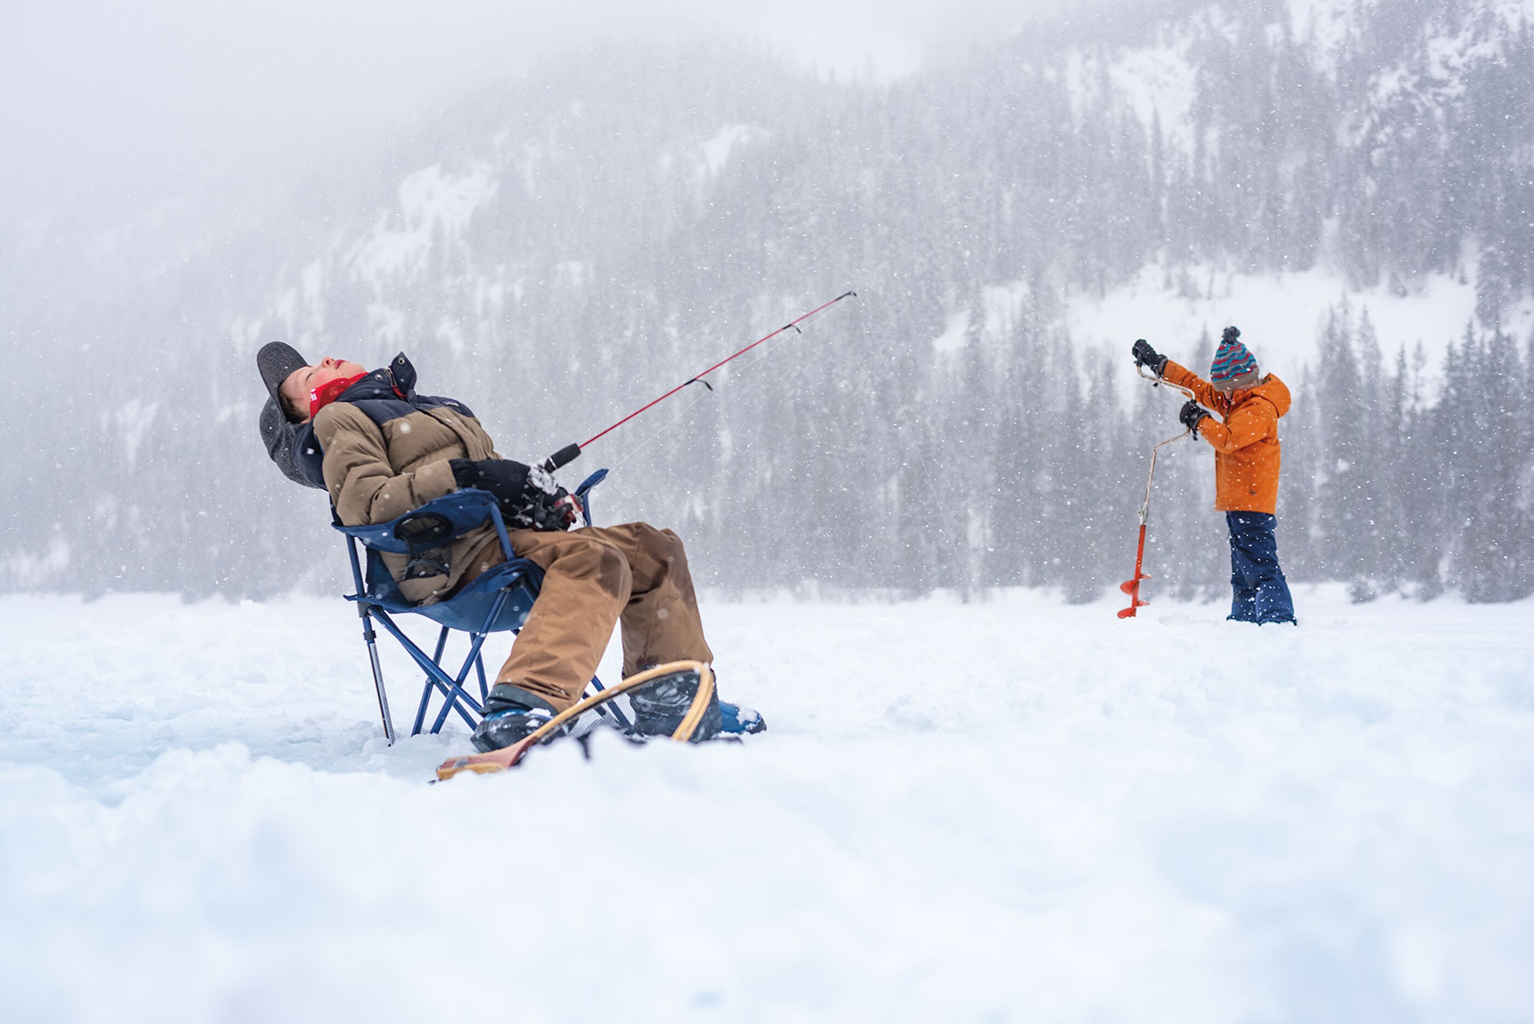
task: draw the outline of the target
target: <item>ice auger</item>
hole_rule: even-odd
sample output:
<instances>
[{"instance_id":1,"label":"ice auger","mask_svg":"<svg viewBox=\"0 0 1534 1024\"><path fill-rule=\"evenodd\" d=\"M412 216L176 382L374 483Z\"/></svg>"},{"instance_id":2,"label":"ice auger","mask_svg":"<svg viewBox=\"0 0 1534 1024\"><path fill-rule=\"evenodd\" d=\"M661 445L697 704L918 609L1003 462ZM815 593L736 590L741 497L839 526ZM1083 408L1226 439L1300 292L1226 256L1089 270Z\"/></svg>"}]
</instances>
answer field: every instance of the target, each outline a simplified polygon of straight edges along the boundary
<instances>
[{"instance_id":1,"label":"ice auger","mask_svg":"<svg viewBox=\"0 0 1534 1024\"><path fill-rule=\"evenodd\" d=\"M1138 608L1149 604L1139 597L1141 580L1153 578L1143 573L1143 562L1149 509L1157 457L1161 448L1192 435L1191 429L1186 428L1181 434L1156 444L1152 450L1149 473L1143 502L1139 510L1139 525L1137 551L1133 578L1121 584L1120 589L1130 597L1130 605L1116 614L1122 619L1134 617ZM1152 381L1154 386L1164 384L1184 394L1191 400L1196 398L1191 390L1146 372L1143 366L1136 364L1136 372L1141 378Z\"/></svg>"}]
</instances>

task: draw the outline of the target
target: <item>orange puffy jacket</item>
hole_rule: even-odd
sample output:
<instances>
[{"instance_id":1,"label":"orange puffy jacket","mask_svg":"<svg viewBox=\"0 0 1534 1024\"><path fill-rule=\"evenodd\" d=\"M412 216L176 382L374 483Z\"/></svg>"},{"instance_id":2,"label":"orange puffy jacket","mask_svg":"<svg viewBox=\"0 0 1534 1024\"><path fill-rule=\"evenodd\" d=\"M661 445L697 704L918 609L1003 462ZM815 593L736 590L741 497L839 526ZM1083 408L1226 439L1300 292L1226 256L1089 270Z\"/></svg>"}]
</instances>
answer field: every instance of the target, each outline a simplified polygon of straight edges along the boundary
<instances>
[{"instance_id":1,"label":"orange puffy jacket","mask_svg":"<svg viewBox=\"0 0 1534 1024\"><path fill-rule=\"evenodd\" d=\"M1291 396L1288 387L1274 375L1266 375L1252 388L1238 390L1227 395L1187 369L1169 360L1164 369L1163 378L1192 390L1200 404L1219 414L1225 422L1219 424L1211 417L1200 420L1199 433L1215 449L1216 471L1216 509L1222 511L1249 511L1275 514L1282 451L1278 436L1278 420L1290 410Z\"/></svg>"}]
</instances>

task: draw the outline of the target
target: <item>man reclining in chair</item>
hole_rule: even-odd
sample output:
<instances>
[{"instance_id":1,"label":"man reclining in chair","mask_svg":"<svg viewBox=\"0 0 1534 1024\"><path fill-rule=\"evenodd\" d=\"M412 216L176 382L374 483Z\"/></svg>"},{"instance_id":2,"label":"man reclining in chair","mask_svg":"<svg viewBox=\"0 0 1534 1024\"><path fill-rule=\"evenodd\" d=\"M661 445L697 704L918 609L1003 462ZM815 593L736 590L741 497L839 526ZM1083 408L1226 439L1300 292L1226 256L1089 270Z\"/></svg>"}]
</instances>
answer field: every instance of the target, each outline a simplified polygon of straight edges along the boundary
<instances>
[{"instance_id":1,"label":"man reclining in chair","mask_svg":"<svg viewBox=\"0 0 1534 1024\"><path fill-rule=\"evenodd\" d=\"M542 469L502 458L475 416L459 401L415 394L415 370L402 353L384 368L369 372L357 363L327 358L311 365L290 346L273 341L258 352L258 368L269 393L259 424L269 454L290 480L328 490L336 515L345 526L388 522L459 488L478 488L494 495L503 512L513 553L545 571L540 594L490 693L472 742L483 752L511 745L578 700L597 667L616 623L622 622L625 676L677 659L711 662L683 546L676 534L641 523L582 528L580 503ZM505 560L494 527L490 523L451 542L445 564L407 569L404 555L385 555L385 562L406 599L422 605L448 599L483 572ZM668 732L692 702L689 693L676 695L676 706L646 708L635 698L636 717ZM754 732L762 728L760 715L726 705L725 728ZM707 739L721 730L721 712L715 697L696 736Z\"/></svg>"}]
</instances>

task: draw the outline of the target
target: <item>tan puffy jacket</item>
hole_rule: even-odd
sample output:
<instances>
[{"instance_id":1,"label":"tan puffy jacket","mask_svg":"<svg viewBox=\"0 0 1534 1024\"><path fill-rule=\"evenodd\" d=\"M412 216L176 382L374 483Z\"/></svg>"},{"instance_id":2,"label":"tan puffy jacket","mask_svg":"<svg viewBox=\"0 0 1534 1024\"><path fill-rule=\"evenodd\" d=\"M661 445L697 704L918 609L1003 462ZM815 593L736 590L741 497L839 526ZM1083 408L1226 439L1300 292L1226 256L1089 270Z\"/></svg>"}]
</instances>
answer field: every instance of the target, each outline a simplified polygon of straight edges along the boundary
<instances>
[{"instance_id":1,"label":"tan puffy jacket","mask_svg":"<svg viewBox=\"0 0 1534 1024\"><path fill-rule=\"evenodd\" d=\"M460 404L434 399L402 399L385 397L353 402L344 397L320 410L313 420L314 435L321 447L323 479L337 514L345 526L388 522L434 499L458 489L448 460L459 458L474 460L501 458L478 421ZM482 556L498 540L493 527L487 524L453 541L448 552L449 571L446 575L403 580L406 557L384 554L383 559L407 600L422 604L434 603L454 588L476 556Z\"/></svg>"}]
</instances>

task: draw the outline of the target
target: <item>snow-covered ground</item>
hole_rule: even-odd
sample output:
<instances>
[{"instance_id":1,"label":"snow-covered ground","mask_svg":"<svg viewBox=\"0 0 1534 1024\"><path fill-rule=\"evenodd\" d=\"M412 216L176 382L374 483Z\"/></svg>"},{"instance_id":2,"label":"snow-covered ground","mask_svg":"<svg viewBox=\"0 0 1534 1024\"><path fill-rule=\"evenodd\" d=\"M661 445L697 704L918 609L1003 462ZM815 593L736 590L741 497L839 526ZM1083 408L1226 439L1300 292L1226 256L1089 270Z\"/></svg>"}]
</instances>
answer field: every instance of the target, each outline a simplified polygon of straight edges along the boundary
<instances>
[{"instance_id":1,"label":"snow-covered ground","mask_svg":"<svg viewBox=\"0 0 1534 1024\"><path fill-rule=\"evenodd\" d=\"M1299 591L1299 629L1228 625L1217 606L1156 603L1132 623L1115 620L1116 601L1070 608L1029 592L971 605L940 599L900 605L707 604L725 695L762 708L771 731L742 745L632 747L600 738L588 763L573 744L541 751L514 773L427 785L438 760L467 748L463 732L382 744L355 616L338 601L186 604L158 597L0 597L0 1015L7 1021L611 1020L1506 1021L1534 1019L1534 604L1470 607L1451 599L1349 606L1335 590ZM397 718L407 721L412 687L402 658L388 660Z\"/></svg>"}]
</instances>

